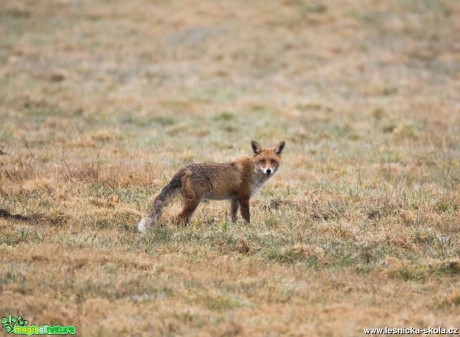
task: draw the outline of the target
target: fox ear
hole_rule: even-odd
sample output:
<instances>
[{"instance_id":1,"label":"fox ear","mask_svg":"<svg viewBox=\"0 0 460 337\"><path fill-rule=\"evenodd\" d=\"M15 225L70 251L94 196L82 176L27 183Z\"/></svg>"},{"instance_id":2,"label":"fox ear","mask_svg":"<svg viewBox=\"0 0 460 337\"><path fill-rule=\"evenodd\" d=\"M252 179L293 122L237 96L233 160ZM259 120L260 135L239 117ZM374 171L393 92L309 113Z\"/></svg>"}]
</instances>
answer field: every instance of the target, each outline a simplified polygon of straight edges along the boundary
<instances>
[{"instance_id":1,"label":"fox ear","mask_svg":"<svg viewBox=\"0 0 460 337\"><path fill-rule=\"evenodd\" d=\"M252 149L255 154L260 154L262 150L262 148L260 144L255 141L251 141L251 143Z\"/></svg>"},{"instance_id":2,"label":"fox ear","mask_svg":"<svg viewBox=\"0 0 460 337\"><path fill-rule=\"evenodd\" d=\"M276 154L280 155L283 151L285 146L285 141L281 141L275 148L274 150Z\"/></svg>"}]
</instances>

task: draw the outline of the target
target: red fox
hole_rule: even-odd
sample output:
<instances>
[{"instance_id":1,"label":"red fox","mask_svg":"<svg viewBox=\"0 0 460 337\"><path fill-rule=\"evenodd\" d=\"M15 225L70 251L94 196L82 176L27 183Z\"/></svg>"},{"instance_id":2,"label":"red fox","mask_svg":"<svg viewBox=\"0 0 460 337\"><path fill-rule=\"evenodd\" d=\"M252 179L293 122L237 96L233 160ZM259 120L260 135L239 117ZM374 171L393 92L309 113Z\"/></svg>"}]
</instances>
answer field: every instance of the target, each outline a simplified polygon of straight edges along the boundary
<instances>
[{"instance_id":1,"label":"red fox","mask_svg":"<svg viewBox=\"0 0 460 337\"><path fill-rule=\"evenodd\" d=\"M184 221L187 226L201 199L222 200L231 200L231 218L232 222L236 221L239 207L242 216L246 222L250 222L249 200L278 170L285 145L284 140L273 148L262 148L259 143L251 141L253 156L244 157L229 163L204 164L206 163L191 164L178 171L155 199L148 216L143 218L138 225L138 231L143 232L150 228L152 224L158 220L165 205L176 195L181 193L183 197L183 209L175 220L178 224Z\"/></svg>"}]
</instances>

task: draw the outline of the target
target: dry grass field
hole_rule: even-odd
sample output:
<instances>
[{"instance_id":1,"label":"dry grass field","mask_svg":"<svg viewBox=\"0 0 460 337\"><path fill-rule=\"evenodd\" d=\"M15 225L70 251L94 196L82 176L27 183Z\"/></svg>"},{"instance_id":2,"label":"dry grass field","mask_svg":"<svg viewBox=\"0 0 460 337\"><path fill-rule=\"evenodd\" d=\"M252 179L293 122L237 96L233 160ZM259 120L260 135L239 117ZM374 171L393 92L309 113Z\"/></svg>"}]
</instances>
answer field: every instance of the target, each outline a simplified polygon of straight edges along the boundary
<instances>
[{"instance_id":1,"label":"dry grass field","mask_svg":"<svg viewBox=\"0 0 460 337\"><path fill-rule=\"evenodd\" d=\"M455 0L335 0L216 0L172 1L122 0L1 0L0 13L0 316L20 314L34 324L75 325L79 336L361 336L365 327L460 327L460 2ZM180 167L192 162L223 162L251 153L250 142L253 138L266 146L287 141L281 170L252 201L252 224L226 222L229 202L212 201L200 204L190 227L174 226L171 221L180 209L180 199L167 208L160 223L147 234L136 234L136 224L147 211L154 197Z\"/></svg>"}]
</instances>

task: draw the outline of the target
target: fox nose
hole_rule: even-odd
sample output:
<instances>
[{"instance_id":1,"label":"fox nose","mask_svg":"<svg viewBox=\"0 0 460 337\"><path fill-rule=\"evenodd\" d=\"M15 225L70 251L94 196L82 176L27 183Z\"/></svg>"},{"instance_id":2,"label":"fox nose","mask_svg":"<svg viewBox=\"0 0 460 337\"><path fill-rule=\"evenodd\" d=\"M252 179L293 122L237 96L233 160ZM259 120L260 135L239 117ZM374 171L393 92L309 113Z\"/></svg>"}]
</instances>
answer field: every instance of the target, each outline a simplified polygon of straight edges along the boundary
<instances>
[{"instance_id":1,"label":"fox nose","mask_svg":"<svg viewBox=\"0 0 460 337\"><path fill-rule=\"evenodd\" d=\"M267 170L266 168L266 172L267 174L271 174L272 173L272 169L268 168Z\"/></svg>"}]
</instances>

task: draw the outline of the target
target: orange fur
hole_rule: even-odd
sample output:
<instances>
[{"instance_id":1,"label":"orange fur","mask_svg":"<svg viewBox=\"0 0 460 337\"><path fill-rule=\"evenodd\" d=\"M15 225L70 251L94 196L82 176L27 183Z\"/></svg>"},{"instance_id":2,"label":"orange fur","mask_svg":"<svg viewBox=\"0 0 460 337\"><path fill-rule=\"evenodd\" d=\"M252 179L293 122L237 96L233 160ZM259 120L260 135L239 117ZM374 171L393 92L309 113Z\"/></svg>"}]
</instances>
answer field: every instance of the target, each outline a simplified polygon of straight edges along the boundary
<instances>
[{"instance_id":1,"label":"orange fur","mask_svg":"<svg viewBox=\"0 0 460 337\"><path fill-rule=\"evenodd\" d=\"M268 148L262 149L260 145L252 141L253 156L243 157L233 162L209 164L201 163L189 165L177 172L169 184L165 186L155 200L149 216L143 219L139 225L139 230L143 231L158 219L164 206L172 197L180 192L184 201L183 208L175 222L188 224L196 208L203 199L220 200L231 200L231 220L236 222L238 209L245 220L250 223L249 200L263 185L270 178L276 173L280 164L285 142L281 142L274 148Z\"/></svg>"}]
</instances>

